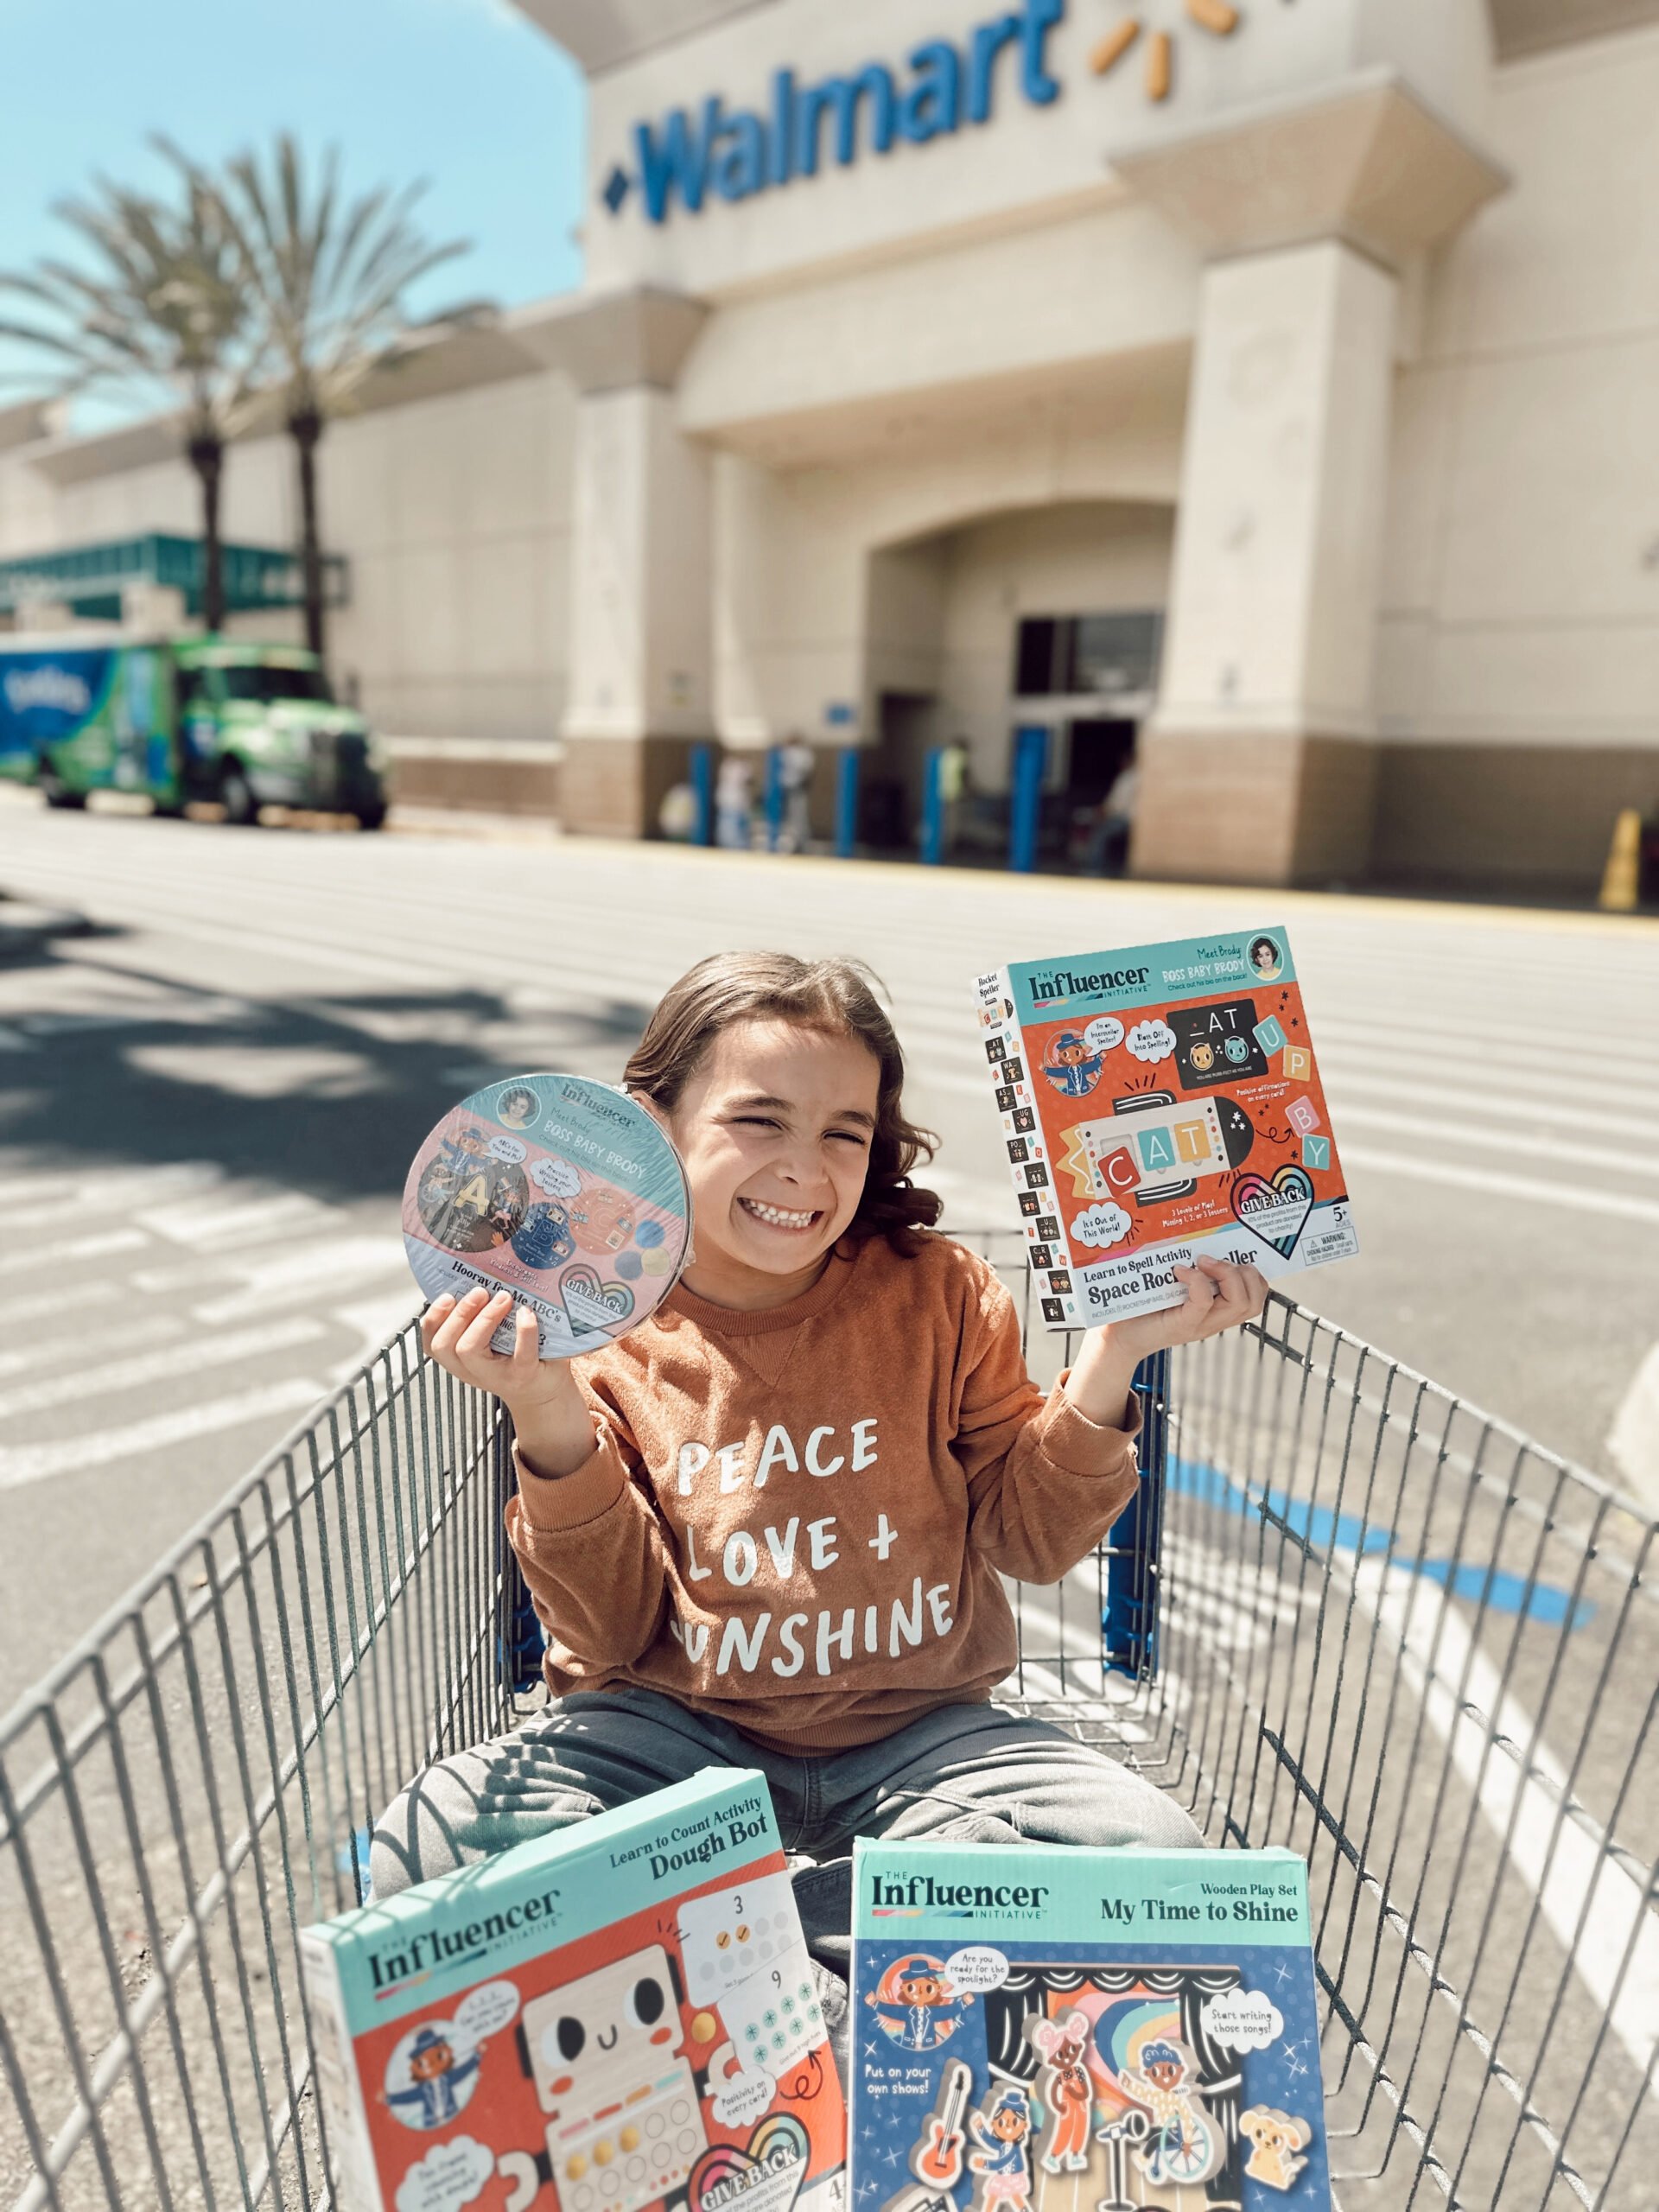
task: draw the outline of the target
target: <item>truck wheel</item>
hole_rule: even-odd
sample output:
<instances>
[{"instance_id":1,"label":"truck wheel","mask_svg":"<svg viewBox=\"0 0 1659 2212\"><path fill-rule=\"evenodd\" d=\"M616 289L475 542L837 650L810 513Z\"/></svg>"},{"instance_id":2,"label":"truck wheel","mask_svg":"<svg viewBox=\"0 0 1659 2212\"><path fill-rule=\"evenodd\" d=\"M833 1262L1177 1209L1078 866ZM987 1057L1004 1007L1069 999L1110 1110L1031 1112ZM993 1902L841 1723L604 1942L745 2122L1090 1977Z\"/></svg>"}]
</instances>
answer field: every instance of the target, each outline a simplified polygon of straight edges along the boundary
<instances>
[{"instance_id":1,"label":"truck wheel","mask_svg":"<svg viewBox=\"0 0 1659 2212\"><path fill-rule=\"evenodd\" d=\"M378 831L383 827L386 818L387 808L383 804L368 806L357 810L357 817L360 830L364 831Z\"/></svg>"},{"instance_id":2,"label":"truck wheel","mask_svg":"<svg viewBox=\"0 0 1659 2212\"><path fill-rule=\"evenodd\" d=\"M86 805L86 794L69 790L53 770L43 766L38 772L36 781L48 807L59 810L84 810Z\"/></svg>"},{"instance_id":3,"label":"truck wheel","mask_svg":"<svg viewBox=\"0 0 1659 2212\"><path fill-rule=\"evenodd\" d=\"M258 808L253 791L245 774L232 764L224 770L219 781L219 796L227 823L235 826L252 826L257 824Z\"/></svg>"}]
</instances>

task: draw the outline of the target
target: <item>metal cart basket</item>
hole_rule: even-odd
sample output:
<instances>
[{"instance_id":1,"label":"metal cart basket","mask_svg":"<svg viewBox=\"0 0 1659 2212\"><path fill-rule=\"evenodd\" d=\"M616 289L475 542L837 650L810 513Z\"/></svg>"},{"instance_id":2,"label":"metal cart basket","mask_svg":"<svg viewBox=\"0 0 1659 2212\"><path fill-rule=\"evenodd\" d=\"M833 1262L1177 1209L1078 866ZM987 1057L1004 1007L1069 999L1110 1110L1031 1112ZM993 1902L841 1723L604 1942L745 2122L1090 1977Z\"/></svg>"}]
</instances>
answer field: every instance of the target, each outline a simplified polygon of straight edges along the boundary
<instances>
[{"instance_id":1,"label":"metal cart basket","mask_svg":"<svg viewBox=\"0 0 1659 2212\"><path fill-rule=\"evenodd\" d=\"M1006 1693L1135 1764L1189 1808L1216 1846L1290 1845L1310 1863L1332 2160L1343 2212L1403 2212L1418 2206L1652 2212L1659 2203L1659 1923L1655 1911L1659 1637L1650 1574L1656 1528L1602 1484L1319 1319L1275 1296L1259 1325L1183 1351L1150 1374L1142 1504L1056 1590L1015 1589L1022 1657ZM295 1433L0 1726L0 2204L39 2209L312 2208L333 2202L297 1974L297 1930L358 1901L371 1821L422 1761L512 1726L530 1673L523 1591L499 1529L511 1463L495 1408L423 1361L409 1329ZM1018 1238L969 1237L996 1261L1030 1311ZM1041 1381L1059 1367L1062 1343L1033 1332L1030 1353Z\"/></svg>"}]
</instances>

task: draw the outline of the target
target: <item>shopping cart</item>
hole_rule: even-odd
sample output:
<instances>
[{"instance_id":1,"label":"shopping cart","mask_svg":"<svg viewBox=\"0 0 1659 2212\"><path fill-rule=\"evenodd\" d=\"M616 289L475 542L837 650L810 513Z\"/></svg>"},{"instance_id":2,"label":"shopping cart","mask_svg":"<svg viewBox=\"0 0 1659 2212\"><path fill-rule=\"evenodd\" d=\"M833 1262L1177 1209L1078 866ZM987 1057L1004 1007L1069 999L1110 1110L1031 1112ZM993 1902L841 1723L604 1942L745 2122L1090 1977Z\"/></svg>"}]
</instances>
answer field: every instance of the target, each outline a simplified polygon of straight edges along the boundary
<instances>
[{"instance_id":1,"label":"shopping cart","mask_svg":"<svg viewBox=\"0 0 1659 2212\"><path fill-rule=\"evenodd\" d=\"M1659 1936L1651 1849L1659 1818L1654 1715L1659 1637L1649 1576L1656 1529L1603 1485L1317 1318L1276 1297L1258 1325L1179 1353L1148 1375L1147 1480L1140 1516L1055 1590L1015 1589L1021 1658L1006 1694L1130 1761L1188 1806L1217 1846L1290 1845L1310 1862L1332 2158L1343 2212L1436 2206L1649 2212L1659 2203ZM521 1586L499 1534L511 1462L493 1408L424 1362L407 1330L245 1481L0 1726L0 2203L19 2208L312 2208L333 2202L298 1978L296 1931L359 1898L371 1820L423 1760L506 1728L537 1697ZM1031 1314L1020 1243L972 1237L998 1264ZM1033 1365L1058 1370L1062 1342L1033 1332Z\"/></svg>"}]
</instances>

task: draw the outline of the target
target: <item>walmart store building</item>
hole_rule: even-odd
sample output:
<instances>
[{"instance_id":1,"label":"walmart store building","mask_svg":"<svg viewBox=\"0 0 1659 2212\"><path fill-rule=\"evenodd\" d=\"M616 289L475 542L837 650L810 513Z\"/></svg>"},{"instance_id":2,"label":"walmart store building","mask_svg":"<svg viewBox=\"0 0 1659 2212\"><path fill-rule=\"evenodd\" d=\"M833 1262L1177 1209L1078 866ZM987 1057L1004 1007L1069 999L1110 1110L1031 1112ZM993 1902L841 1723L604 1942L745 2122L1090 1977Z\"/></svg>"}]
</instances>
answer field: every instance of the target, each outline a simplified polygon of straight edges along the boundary
<instances>
[{"instance_id":1,"label":"walmart store building","mask_svg":"<svg viewBox=\"0 0 1659 2212\"><path fill-rule=\"evenodd\" d=\"M592 105L584 289L426 349L325 447L326 534L350 577L333 637L372 715L456 796L499 801L550 791L572 828L641 835L698 741L760 749L797 731L826 750L855 743L894 840L910 836L927 749L963 740L979 793L1007 792L1020 731L1037 729L1054 805L1086 810L1133 747L1141 771L1133 867L1145 875L1275 881L1435 879L1552 887L1593 882L1617 809L1659 804L1659 14L1655 0L518 0L588 71ZM194 493L168 423L66 440L39 406L0 416L0 559L194 525ZM275 435L238 446L227 475L228 536L259 544L289 539L288 450Z\"/></svg>"}]
</instances>

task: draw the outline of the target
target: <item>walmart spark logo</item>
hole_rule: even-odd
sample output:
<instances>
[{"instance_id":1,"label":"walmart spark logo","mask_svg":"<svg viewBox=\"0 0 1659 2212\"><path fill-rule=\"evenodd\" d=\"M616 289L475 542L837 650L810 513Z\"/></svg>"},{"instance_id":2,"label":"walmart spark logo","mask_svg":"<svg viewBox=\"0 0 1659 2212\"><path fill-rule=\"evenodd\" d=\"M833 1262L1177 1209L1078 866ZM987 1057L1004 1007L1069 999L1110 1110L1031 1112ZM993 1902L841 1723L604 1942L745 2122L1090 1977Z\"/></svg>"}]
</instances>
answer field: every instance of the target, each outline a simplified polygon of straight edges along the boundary
<instances>
[{"instance_id":1,"label":"walmart spark logo","mask_svg":"<svg viewBox=\"0 0 1659 2212\"><path fill-rule=\"evenodd\" d=\"M1157 103L1168 99L1173 81L1173 33L1155 28L1147 34L1143 80L1147 99ZM1092 48L1088 63L1094 74L1103 75L1112 71L1141 37L1146 26L1139 15L1126 15ZM1184 0L1185 16L1205 32L1218 37L1230 36L1240 25L1240 11L1224 0Z\"/></svg>"}]
</instances>

